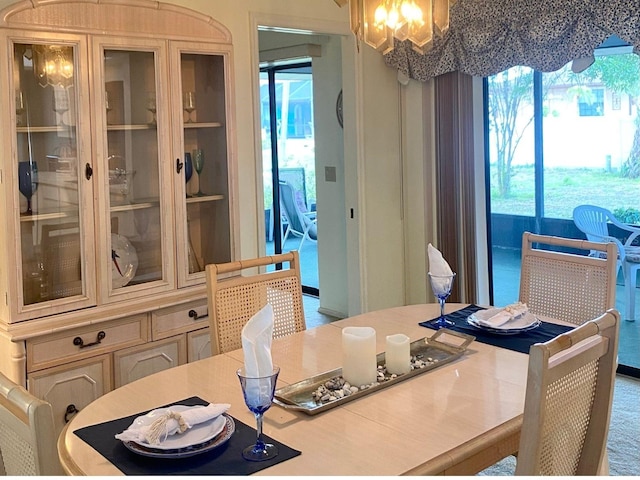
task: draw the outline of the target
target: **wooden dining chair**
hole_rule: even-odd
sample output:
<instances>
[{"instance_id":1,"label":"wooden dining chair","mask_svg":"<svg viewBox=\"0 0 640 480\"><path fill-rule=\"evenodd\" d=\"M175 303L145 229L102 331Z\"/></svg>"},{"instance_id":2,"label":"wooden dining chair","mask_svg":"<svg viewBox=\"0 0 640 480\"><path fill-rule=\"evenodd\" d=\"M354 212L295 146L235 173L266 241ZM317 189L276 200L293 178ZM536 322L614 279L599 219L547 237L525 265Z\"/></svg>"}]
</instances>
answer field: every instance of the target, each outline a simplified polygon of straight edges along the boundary
<instances>
[{"instance_id":1,"label":"wooden dining chair","mask_svg":"<svg viewBox=\"0 0 640 480\"><path fill-rule=\"evenodd\" d=\"M206 266L206 271L211 339L211 347L213 355L241 348L241 332L246 322L269 302L273 308L274 320L274 338L305 330L306 326L302 302L299 256L297 250L288 253L220 264L211 264ZM269 266L274 266L280 263L288 263L290 268L246 275L242 275L242 271L246 269Z\"/></svg>"},{"instance_id":2,"label":"wooden dining chair","mask_svg":"<svg viewBox=\"0 0 640 480\"><path fill-rule=\"evenodd\" d=\"M522 252L519 301L525 303L531 312L535 314L579 325L589 318L594 318L615 307L616 277L616 248L614 244L540 235L524 232L522 242ZM588 255L591 251L604 252L603 258ZM563 249L566 251L551 251L550 247Z\"/></svg>"},{"instance_id":3,"label":"wooden dining chair","mask_svg":"<svg viewBox=\"0 0 640 480\"><path fill-rule=\"evenodd\" d=\"M0 458L2 462L0 470L4 470L4 474L12 476L41 475L51 476L65 474L58 460L52 406L47 402L39 399L31 394L24 388L16 384L0 373Z\"/></svg>"},{"instance_id":4,"label":"wooden dining chair","mask_svg":"<svg viewBox=\"0 0 640 480\"><path fill-rule=\"evenodd\" d=\"M595 475L602 472L603 465L606 461L606 449L615 377L620 317L616 309L610 309L605 314L547 342L533 345L530 350L528 374L523 419L515 475L552 475L556 476Z\"/></svg>"}]
</instances>

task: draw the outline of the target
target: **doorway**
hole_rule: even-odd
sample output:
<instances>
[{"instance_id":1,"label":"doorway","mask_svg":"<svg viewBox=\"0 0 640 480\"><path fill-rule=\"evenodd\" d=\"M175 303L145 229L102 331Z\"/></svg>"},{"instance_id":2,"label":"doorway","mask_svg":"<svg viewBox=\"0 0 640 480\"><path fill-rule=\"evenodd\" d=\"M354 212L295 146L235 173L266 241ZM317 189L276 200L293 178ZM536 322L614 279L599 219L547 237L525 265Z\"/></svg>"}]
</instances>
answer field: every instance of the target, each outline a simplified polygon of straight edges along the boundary
<instances>
[{"instance_id":1,"label":"doorway","mask_svg":"<svg viewBox=\"0 0 640 480\"><path fill-rule=\"evenodd\" d=\"M315 148L313 114L313 76L311 62L307 59L289 62L285 64L260 66L260 98L265 224L265 250L267 254L298 250L300 257L302 287L304 293L319 296L318 258L317 241Z\"/></svg>"}]
</instances>

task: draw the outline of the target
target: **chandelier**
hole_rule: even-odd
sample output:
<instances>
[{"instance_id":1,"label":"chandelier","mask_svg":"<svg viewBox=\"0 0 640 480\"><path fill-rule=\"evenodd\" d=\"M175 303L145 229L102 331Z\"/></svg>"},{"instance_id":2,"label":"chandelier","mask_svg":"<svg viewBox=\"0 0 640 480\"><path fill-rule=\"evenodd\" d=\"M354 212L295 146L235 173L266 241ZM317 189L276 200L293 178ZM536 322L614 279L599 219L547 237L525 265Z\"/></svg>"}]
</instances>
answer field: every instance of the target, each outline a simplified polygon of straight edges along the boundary
<instances>
[{"instance_id":1,"label":"chandelier","mask_svg":"<svg viewBox=\"0 0 640 480\"><path fill-rule=\"evenodd\" d=\"M73 57L73 50L71 46L53 45L33 45L32 49L33 55L34 74L40 86L45 87L49 85L65 88L73 85L73 76L74 72Z\"/></svg>"},{"instance_id":2,"label":"chandelier","mask_svg":"<svg viewBox=\"0 0 640 480\"><path fill-rule=\"evenodd\" d=\"M455 0L333 0L341 7L349 3L351 29L359 43L363 41L385 55L394 49L394 39L401 41L410 40L413 49L422 55L431 49L434 36L443 36L449 27L449 5L455 3Z\"/></svg>"}]
</instances>

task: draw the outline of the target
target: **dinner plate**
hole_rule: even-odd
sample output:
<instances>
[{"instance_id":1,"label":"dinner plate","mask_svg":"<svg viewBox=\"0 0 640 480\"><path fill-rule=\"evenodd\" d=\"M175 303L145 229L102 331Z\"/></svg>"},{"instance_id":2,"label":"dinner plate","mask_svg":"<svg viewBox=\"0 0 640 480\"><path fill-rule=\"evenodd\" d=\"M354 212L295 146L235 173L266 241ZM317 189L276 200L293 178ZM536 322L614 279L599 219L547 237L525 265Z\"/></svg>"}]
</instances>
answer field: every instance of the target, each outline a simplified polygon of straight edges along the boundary
<instances>
[{"instance_id":1,"label":"dinner plate","mask_svg":"<svg viewBox=\"0 0 640 480\"><path fill-rule=\"evenodd\" d=\"M126 237L118 234L111 234L111 255L112 277L112 288L120 288L126 286L135 275L138 265L138 257L135 249Z\"/></svg>"},{"instance_id":2,"label":"dinner plate","mask_svg":"<svg viewBox=\"0 0 640 480\"><path fill-rule=\"evenodd\" d=\"M541 322L535 315L530 312L528 312L515 319L509 321L504 324L497 327L489 327L481 324L477 320L488 319L502 309L493 309L481 310L471 315L467 318L467 323L474 327L487 332L503 335L513 335L532 330L538 327Z\"/></svg>"},{"instance_id":3,"label":"dinner plate","mask_svg":"<svg viewBox=\"0 0 640 480\"><path fill-rule=\"evenodd\" d=\"M184 458L204 453L219 447L226 443L231 437L235 431L235 423L232 417L226 414L222 414L211 421L196 425L180 436L184 436L201 425L206 429L211 429L213 422L223 426L213 437L200 443L193 444L178 448L163 449L156 445L152 447L147 444L139 443L131 441L124 441L123 443L126 448L137 454L149 457L162 458ZM176 437L179 435L174 435L171 437ZM163 446L167 441L166 439Z\"/></svg>"}]
</instances>

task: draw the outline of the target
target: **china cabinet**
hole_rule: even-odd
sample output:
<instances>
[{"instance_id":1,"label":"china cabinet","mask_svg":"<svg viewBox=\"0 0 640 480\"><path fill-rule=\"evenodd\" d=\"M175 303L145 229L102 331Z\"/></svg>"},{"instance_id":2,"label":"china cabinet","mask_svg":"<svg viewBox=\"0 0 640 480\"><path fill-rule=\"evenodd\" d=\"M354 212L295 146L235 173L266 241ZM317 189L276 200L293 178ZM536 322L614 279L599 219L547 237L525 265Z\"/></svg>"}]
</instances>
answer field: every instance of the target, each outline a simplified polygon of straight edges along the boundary
<instances>
[{"instance_id":1,"label":"china cabinet","mask_svg":"<svg viewBox=\"0 0 640 480\"><path fill-rule=\"evenodd\" d=\"M212 18L175 5L141 0L127 4L118 0L79 1L20 1L0 13L0 41L5 52L0 68L0 114L5 127L0 135L0 193L5 206L0 212L3 228L0 235L0 370L53 404L58 426L89 401L110 389L150 373L209 355L204 265L237 258L235 175L231 36L225 27Z\"/></svg>"}]
</instances>

